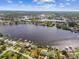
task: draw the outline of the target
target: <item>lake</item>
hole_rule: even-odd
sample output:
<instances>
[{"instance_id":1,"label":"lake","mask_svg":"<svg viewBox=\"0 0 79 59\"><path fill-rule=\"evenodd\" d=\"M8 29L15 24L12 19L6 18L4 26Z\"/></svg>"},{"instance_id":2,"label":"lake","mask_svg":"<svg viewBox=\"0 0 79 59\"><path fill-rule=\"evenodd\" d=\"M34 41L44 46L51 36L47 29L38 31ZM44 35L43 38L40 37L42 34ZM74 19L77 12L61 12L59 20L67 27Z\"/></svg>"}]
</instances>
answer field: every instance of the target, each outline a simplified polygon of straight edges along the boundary
<instances>
[{"instance_id":1,"label":"lake","mask_svg":"<svg viewBox=\"0 0 79 59\"><path fill-rule=\"evenodd\" d=\"M23 24L19 25L1 25L0 28L0 32L4 34L4 35L8 35L12 38L16 37L17 38L27 39L38 43L44 45L49 45L61 48L69 46L78 47L79 47L79 33L76 33L64 30L55 28L55 27L40 26L38 26L27 24L25 25Z\"/></svg>"}]
</instances>

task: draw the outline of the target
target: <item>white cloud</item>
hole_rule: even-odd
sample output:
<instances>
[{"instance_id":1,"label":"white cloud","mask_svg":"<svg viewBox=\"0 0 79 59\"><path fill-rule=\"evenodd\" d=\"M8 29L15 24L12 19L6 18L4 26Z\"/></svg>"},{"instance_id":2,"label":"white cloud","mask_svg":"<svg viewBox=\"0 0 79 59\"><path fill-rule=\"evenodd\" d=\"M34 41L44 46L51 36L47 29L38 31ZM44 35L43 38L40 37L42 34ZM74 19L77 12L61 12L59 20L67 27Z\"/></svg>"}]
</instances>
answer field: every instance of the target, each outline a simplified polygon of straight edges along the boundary
<instances>
[{"instance_id":1,"label":"white cloud","mask_svg":"<svg viewBox=\"0 0 79 59\"><path fill-rule=\"evenodd\" d=\"M38 6L39 5L43 4L43 2L37 2Z\"/></svg>"},{"instance_id":2,"label":"white cloud","mask_svg":"<svg viewBox=\"0 0 79 59\"><path fill-rule=\"evenodd\" d=\"M20 10L24 11L22 10L29 11L51 11L56 8L52 7L53 5L52 4L48 4L36 6L28 5L21 4L19 5L17 4L13 5L15 4L11 5L5 6L7 7L2 9L9 10ZM27 7L26 8L26 6L27 6Z\"/></svg>"},{"instance_id":3,"label":"white cloud","mask_svg":"<svg viewBox=\"0 0 79 59\"><path fill-rule=\"evenodd\" d=\"M32 0L35 2L51 2L55 3L55 0Z\"/></svg>"},{"instance_id":4,"label":"white cloud","mask_svg":"<svg viewBox=\"0 0 79 59\"><path fill-rule=\"evenodd\" d=\"M53 7L53 5L50 5L46 4L48 5L38 6L27 5L21 4L20 5L14 4L16 5L12 4L14 5L10 5L6 6L8 5L4 6L0 6L0 10L11 10L24 11L77 11L78 10L79 11L78 9L66 8L56 7L58 8ZM61 4L62 6L62 3ZM26 8L26 6L27 6L27 7ZM48 6L50 7L47 7ZM6 8L5 9L5 7L6 7Z\"/></svg>"},{"instance_id":5,"label":"white cloud","mask_svg":"<svg viewBox=\"0 0 79 59\"><path fill-rule=\"evenodd\" d=\"M75 0L65 0L68 2L73 1L77 1Z\"/></svg>"},{"instance_id":6,"label":"white cloud","mask_svg":"<svg viewBox=\"0 0 79 59\"><path fill-rule=\"evenodd\" d=\"M71 4L67 2L66 5L70 5Z\"/></svg>"},{"instance_id":7,"label":"white cloud","mask_svg":"<svg viewBox=\"0 0 79 59\"><path fill-rule=\"evenodd\" d=\"M65 7L64 3L60 3L59 6L60 7L64 8Z\"/></svg>"},{"instance_id":8,"label":"white cloud","mask_svg":"<svg viewBox=\"0 0 79 59\"><path fill-rule=\"evenodd\" d=\"M50 4L46 4L44 5L34 6L30 6L32 9L32 7L37 10L38 8L39 12L41 10L52 10L53 7L54 9L54 5Z\"/></svg>"},{"instance_id":9,"label":"white cloud","mask_svg":"<svg viewBox=\"0 0 79 59\"><path fill-rule=\"evenodd\" d=\"M71 1L75 1L77 0L73 0Z\"/></svg>"},{"instance_id":10,"label":"white cloud","mask_svg":"<svg viewBox=\"0 0 79 59\"><path fill-rule=\"evenodd\" d=\"M20 4L24 3L22 2L24 1L19 1Z\"/></svg>"},{"instance_id":11,"label":"white cloud","mask_svg":"<svg viewBox=\"0 0 79 59\"><path fill-rule=\"evenodd\" d=\"M34 9L38 10L36 9L41 10L51 10L56 7L55 0L33 0L34 3L35 1L38 5L39 3L39 5L34 6Z\"/></svg>"},{"instance_id":12,"label":"white cloud","mask_svg":"<svg viewBox=\"0 0 79 59\"><path fill-rule=\"evenodd\" d=\"M8 4L9 6L6 5L6 6L3 7L0 7L0 9L5 9L6 10L7 9L7 10L26 10L26 11L30 11L31 10L31 11L53 11L54 10L56 11L56 10L68 10L68 8L66 9L66 7L64 7L70 5L70 3L72 0L65 0L70 2L66 2L66 3L61 3L61 2L57 4L56 3L51 3L50 5L49 2L52 2L53 1L53 2L56 2L56 0L33 0L35 2L42 5L35 5L34 7L33 5L29 4L29 5L23 4L23 1L22 0L19 0L17 1L19 4L13 4L13 0L6 0L8 3L12 3L12 4ZM74 2L75 0L73 0ZM5 7L7 7L5 8ZM48 3L47 2L48 2ZM43 4L42 4L43 3ZM13 5L12 4L13 4ZM71 7L70 7L71 8ZM71 10L71 9L70 9Z\"/></svg>"},{"instance_id":13,"label":"white cloud","mask_svg":"<svg viewBox=\"0 0 79 59\"><path fill-rule=\"evenodd\" d=\"M13 3L13 1L11 0L5 0L9 3Z\"/></svg>"},{"instance_id":14,"label":"white cloud","mask_svg":"<svg viewBox=\"0 0 79 59\"><path fill-rule=\"evenodd\" d=\"M68 1L72 1L70 0L65 0Z\"/></svg>"}]
</instances>

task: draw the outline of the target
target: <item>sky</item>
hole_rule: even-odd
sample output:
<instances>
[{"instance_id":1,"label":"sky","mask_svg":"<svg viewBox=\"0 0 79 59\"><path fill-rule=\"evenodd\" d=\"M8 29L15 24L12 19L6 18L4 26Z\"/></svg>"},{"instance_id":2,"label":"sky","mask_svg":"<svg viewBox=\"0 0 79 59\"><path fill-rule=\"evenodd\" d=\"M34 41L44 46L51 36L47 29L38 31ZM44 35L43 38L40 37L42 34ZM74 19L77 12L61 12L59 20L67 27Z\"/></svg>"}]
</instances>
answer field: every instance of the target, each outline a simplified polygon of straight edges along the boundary
<instances>
[{"instance_id":1,"label":"sky","mask_svg":"<svg viewBox=\"0 0 79 59\"><path fill-rule=\"evenodd\" d=\"M11 10L14 11L12 10L19 11L79 11L79 0L0 0L0 10Z\"/></svg>"}]
</instances>

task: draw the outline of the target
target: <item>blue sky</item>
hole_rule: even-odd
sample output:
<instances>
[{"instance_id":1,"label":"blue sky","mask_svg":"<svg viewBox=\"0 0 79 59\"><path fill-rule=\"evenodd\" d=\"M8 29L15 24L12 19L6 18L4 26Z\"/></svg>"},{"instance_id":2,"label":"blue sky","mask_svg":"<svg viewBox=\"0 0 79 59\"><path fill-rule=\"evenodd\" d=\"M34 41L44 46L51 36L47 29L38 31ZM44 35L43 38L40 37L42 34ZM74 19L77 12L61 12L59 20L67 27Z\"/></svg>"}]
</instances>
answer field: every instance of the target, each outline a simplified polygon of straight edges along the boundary
<instances>
[{"instance_id":1,"label":"blue sky","mask_svg":"<svg viewBox=\"0 0 79 59\"><path fill-rule=\"evenodd\" d=\"M13 10L26 11L78 11L79 9L79 0L0 0L0 10Z\"/></svg>"}]
</instances>

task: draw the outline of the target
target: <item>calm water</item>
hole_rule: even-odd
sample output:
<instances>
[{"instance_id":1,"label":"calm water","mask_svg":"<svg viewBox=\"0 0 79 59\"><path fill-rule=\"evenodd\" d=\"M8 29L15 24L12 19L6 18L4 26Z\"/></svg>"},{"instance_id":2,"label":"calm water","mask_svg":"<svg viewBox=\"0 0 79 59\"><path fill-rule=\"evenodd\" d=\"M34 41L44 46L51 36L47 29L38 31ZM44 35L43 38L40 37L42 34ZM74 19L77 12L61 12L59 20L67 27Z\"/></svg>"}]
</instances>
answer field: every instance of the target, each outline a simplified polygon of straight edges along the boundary
<instances>
[{"instance_id":1,"label":"calm water","mask_svg":"<svg viewBox=\"0 0 79 59\"><path fill-rule=\"evenodd\" d=\"M42 26L28 25L15 25L9 26L11 25L6 25L4 26L0 26L0 32L6 35L9 35L10 37L14 37L26 39L33 40L31 41L37 42L41 44L45 44L59 47L64 47L68 46L79 47L79 33L73 33L69 31L61 30L63 29L58 29L54 27L51 28L49 27L50 28Z\"/></svg>"}]
</instances>

